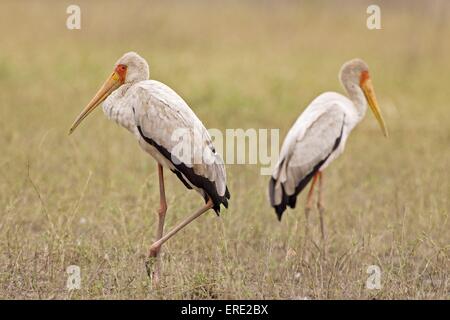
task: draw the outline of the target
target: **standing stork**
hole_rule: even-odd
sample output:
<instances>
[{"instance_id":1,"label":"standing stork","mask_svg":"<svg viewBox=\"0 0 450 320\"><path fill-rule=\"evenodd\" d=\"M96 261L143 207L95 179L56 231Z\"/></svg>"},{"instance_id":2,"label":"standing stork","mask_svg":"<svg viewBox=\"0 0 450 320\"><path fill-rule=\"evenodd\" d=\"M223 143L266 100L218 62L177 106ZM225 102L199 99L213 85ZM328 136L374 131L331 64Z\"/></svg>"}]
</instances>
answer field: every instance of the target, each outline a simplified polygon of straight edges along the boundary
<instances>
[{"instance_id":1,"label":"standing stork","mask_svg":"<svg viewBox=\"0 0 450 320\"><path fill-rule=\"evenodd\" d=\"M300 116L288 133L281 148L279 161L275 167L269 185L269 196L270 204L275 210L280 221L287 206L295 208L297 196L306 186L312 180L305 207L306 224L305 231L305 239L307 238L309 213L313 204L312 198L315 184L319 185L317 206L319 210L319 214L322 240L325 236L323 217L324 209L322 201L323 175L323 170L344 151L345 144L351 131L363 118L369 105L381 127L385 136L388 137L386 126L377 103L367 64L359 59L353 59L342 66L339 74L339 78L349 97L333 92L326 92L314 99Z\"/></svg>"},{"instance_id":2,"label":"standing stork","mask_svg":"<svg viewBox=\"0 0 450 320\"><path fill-rule=\"evenodd\" d=\"M128 52L117 61L113 72L74 122L69 132L70 135L75 129L96 107L102 103L103 110L107 117L129 130L137 139L141 148L156 160L159 179L159 187L160 203L158 213L158 222L156 232L156 240L151 246L149 252L149 260L146 264L148 272L155 284L160 280L160 251L162 245L180 230L211 208L219 215L221 205L227 208L230 195L226 183L226 173L223 161L216 152L209 134L203 124L182 98L174 91L163 83L153 80L149 80L149 67L146 61L135 52ZM163 235L164 223L167 207L165 193L163 171L164 167L172 171L188 189L193 189L199 192L205 200L205 204L194 213L168 233ZM156 263L155 270L151 271L152 263Z\"/></svg>"}]
</instances>

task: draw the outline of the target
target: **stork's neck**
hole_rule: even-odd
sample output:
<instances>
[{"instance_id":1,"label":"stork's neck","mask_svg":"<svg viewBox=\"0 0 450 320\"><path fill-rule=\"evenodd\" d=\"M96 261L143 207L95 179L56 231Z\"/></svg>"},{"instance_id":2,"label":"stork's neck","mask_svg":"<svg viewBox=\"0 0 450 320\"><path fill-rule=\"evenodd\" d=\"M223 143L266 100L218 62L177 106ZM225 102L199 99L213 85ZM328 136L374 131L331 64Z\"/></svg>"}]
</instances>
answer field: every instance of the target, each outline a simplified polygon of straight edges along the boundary
<instances>
[{"instance_id":1,"label":"stork's neck","mask_svg":"<svg viewBox=\"0 0 450 320\"><path fill-rule=\"evenodd\" d=\"M367 101L363 92L359 85L349 81L342 81L342 83L344 87L347 92L348 96L353 103L353 104L355 108L356 114L360 121L363 117L364 117L367 109Z\"/></svg>"},{"instance_id":2,"label":"stork's neck","mask_svg":"<svg viewBox=\"0 0 450 320\"><path fill-rule=\"evenodd\" d=\"M136 129L133 110L128 100L127 104L128 93L133 84L132 83L128 83L121 86L112 93L103 103L102 107L105 114L108 118L112 120L134 133Z\"/></svg>"}]
</instances>

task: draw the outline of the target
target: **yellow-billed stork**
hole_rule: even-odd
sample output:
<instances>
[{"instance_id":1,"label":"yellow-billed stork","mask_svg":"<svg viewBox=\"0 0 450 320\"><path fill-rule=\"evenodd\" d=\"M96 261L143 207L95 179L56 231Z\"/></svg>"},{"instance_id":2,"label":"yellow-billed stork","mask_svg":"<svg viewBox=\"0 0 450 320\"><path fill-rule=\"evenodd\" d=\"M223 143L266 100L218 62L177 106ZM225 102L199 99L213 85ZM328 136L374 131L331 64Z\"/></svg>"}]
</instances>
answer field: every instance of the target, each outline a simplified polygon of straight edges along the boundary
<instances>
[{"instance_id":1,"label":"yellow-billed stork","mask_svg":"<svg viewBox=\"0 0 450 320\"><path fill-rule=\"evenodd\" d=\"M348 137L353 128L362 120L366 113L367 105L371 108L386 138L388 134L385 123L378 106L367 64L360 59L354 59L345 63L340 70L339 78L349 97L335 92L325 92L314 99L298 118L288 133L281 148L279 160L273 171L269 184L269 200L277 215L279 220L287 207L295 208L298 195L305 187L312 180L305 207L306 224L305 231L305 240L308 234L308 221L309 213L313 205L313 195L314 187L317 181L319 185L317 206L319 210L322 240L325 236L323 217L324 209L322 201L323 170L343 152Z\"/></svg>"},{"instance_id":2,"label":"yellow-billed stork","mask_svg":"<svg viewBox=\"0 0 450 320\"><path fill-rule=\"evenodd\" d=\"M177 233L181 229L211 208L219 215L221 205L228 207L228 200L230 196L226 183L226 170L222 159L216 152L209 133L200 120L181 97L165 84L154 80L149 80L149 67L146 61L135 52L127 52L116 63L113 72L71 126L69 133L73 132L78 125L98 106L102 103L103 110L108 118L115 121L133 133L142 149L149 154L156 160L158 169L160 202L158 213L158 221L155 242L150 246L147 270L156 284L160 277L160 251L162 244ZM169 232L163 235L164 221L167 209L165 193L163 171L164 167L172 171L188 189L193 189L199 192L207 203ZM152 262L156 262L156 267L151 271Z\"/></svg>"}]
</instances>

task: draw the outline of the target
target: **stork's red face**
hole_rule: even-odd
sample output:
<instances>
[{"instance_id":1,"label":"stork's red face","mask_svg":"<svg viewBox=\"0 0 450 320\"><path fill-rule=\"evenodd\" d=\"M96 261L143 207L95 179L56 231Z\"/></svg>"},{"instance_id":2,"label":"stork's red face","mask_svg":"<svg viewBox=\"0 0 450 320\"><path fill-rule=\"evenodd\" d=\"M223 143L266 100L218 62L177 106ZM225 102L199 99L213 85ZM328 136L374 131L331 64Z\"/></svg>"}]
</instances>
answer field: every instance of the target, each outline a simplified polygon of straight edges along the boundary
<instances>
[{"instance_id":1,"label":"stork's red face","mask_svg":"<svg viewBox=\"0 0 450 320\"><path fill-rule=\"evenodd\" d=\"M80 123L99 105L115 90L122 85L125 81L127 73L127 66L123 64L118 64L111 75L105 82L92 99L85 108L76 119L69 130L70 135Z\"/></svg>"},{"instance_id":2,"label":"stork's red face","mask_svg":"<svg viewBox=\"0 0 450 320\"><path fill-rule=\"evenodd\" d=\"M370 80L370 76L368 71L366 70L365 70L361 72L360 77L360 86L362 87L364 83L366 83L367 80Z\"/></svg>"},{"instance_id":3,"label":"stork's red face","mask_svg":"<svg viewBox=\"0 0 450 320\"><path fill-rule=\"evenodd\" d=\"M119 76L122 85L125 81L125 80L127 72L127 66L122 64L120 64L116 66L115 71Z\"/></svg>"},{"instance_id":4,"label":"stork's red face","mask_svg":"<svg viewBox=\"0 0 450 320\"><path fill-rule=\"evenodd\" d=\"M388 136L388 132L383 118L379 107L377 101L372 83L368 70L361 71L359 84L366 98L367 102L379 124L383 132L386 137Z\"/></svg>"}]
</instances>

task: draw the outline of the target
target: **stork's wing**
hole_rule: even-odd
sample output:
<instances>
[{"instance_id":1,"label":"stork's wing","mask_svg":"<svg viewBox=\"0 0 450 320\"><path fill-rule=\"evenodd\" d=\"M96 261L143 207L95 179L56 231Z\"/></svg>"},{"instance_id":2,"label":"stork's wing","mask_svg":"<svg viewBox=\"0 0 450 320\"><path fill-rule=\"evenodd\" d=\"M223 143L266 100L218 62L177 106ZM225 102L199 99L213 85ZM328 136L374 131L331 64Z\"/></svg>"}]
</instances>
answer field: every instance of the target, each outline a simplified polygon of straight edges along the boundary
<instances>
[{"instance_id":1,"label":"stork's wing","mask_svg":"<svg viewBox=\"0 0 450 320\"><path fill-rule=\"evenodd\" d=\"M131 99L135 115L135 121L142 139L147 143L155 147L160 154L172 164L171 168L187 187L192 186L204 194L205 202L209 196L214 203L214 209L219 212L221 203L227 207L230 196L226 184L226 173L223 161L216 152L209 133L195 114L178 94L166 85L157 81L151 80L140 82L136 88L136 99Z\"/></svg>"},{"instance_id":2,"label":"stork's wing","mask_svg":"<svg viewBox=\"0 0 450 320\"><path fill-rule=\"evenodd\" d=\"M271 205L275 208L279 218L286 208L286 204L294 209L297 196L308 183L315 174L337 148L341 140L344 126L345 113L339 105L330 105L328 106L321 106L321 108L307 114L301 116L291 129L282 147L280 154L280 159L275 169L270 182L269 189L269 194Z\"/></svg>"}]
</instances>

